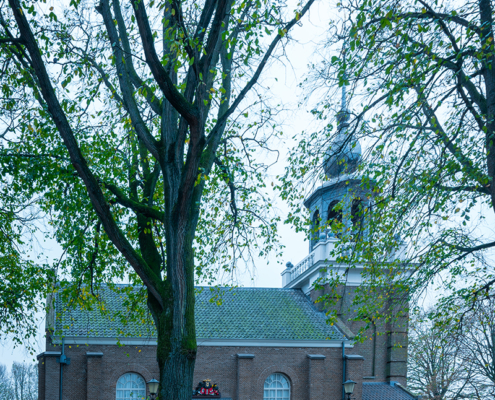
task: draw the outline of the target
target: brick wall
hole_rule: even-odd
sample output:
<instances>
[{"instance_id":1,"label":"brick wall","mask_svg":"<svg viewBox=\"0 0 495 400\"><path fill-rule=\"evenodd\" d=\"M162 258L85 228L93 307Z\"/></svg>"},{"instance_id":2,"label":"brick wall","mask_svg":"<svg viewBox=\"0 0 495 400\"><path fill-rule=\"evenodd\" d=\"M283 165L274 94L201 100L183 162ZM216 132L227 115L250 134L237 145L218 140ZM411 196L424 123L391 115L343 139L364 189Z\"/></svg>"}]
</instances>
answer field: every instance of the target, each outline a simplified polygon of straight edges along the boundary
<instances>
[{"instance_id":1,"label":"brick wall","mask_svg":"<svg viewBox=\"0 0 495 400\"><path fill-rule=\"evenodd\" d=\"M267 377L274 373L283 373L291 383L291 400L341 400L342 380L342 348L235 347L231 346L221 347L199 346L193 383L195 387L199 381L207 378L218 384L223 396L239 400L263 400L263 386ZM155 359L156 346L139 346L81 345L66 345L65 352L71 359L71 365L64 367L64 385L63 400L115 400L115 389L118 378L125 373L130 372L138 373L147 381L153 378L158 378L158 368ZM43 398L40 394L39 400L58 400L58 377L60 365L56 362L55 357L40 357L46 361L41 368L45 368L45 383L40 374L40 386L47 385ZM348 376L359 383L356 389L355 400L361 400L361 387L364 361L352 360L348 362ZM60 347L50 346L46 351L59 351ZM347 354L356 354L357 349L347 349Z\"/></svg>"},{"instance_id":2,"label":"brick wall","mask_svg":"<svg viewBox=\"0 0 495 400\"><path fill-rule=\"evenodd\" d=\"M70 365L64 366L63 389L63 400L114 400L117 381L125 372L135 372L139 374L147 381L153 378L157 379L159 375L156 360L156 346L126 346L120 347L116 345L86 345L82 343L78 345L65 345L65 353L71 360ZM39 388L45 387L44 394L40 391L39 400L59 400L59 377L60 365L56 361L56 357L40 357L39 363L44 365L45 371L44 382L40 374ZM60 347L47 344L47 352L54 351L60 351Z\"/></svg>"},{"instance_id":3,"label":"brick wall","mask_svg":"<svg viewBox=\"0 0 495 400\"><path fill-rule=\"evenodd\" d=\"M218 384L223 396L239 400L261 400L263 396L263 385L267 377L274 373L283 373L291 383L291 400L340 400L342 395L342 349L338 347L326 348L236 347L232 346L218 347L203 346L199 343L198 353L193 382L194 387L201 381L207 378ZM66 345L65 350L67 356L71 358L71 365L64 367L64 383L63 400L115 400L116 384L119 377L128 372L138 373L147 381L153 378L158 379L159 375L155 356L157 347L148 345L143 346L85 345L83 341L78 345ZM347 378L357 382L354 399L362 400L362 382L376 382L397 381L405 385L407 354L407 326L404 319L397 324L377 324L376 329L367 333L368 339L346 350L346 354L362 355L365 360L347 360ZM59 400L58 392L60 365L53 354L39 357L39 400ZM350 320L355 315L350 305L355 294L355 288L347 287L345 295L338 305L339 317L352 332L356 332L365 324ZM60 347L54 346L47 340L47 352L60 351ZM329 289L318 292L311 292L312 301Z\"/></svg>"},{"instance_id":4,"label":"brick wall","mask_svg":"<svg viewBox=\"0 0 495 400\"><path fill-rule=\"evenodd\" d=\"M45 366L46 358L41 356L38 360L38 395L40 399L44 399L45 397L45 370L46 372Z\"/></svg>"},{"instance_id":5,"label":"brick wall","mask_svg":"<svg viewBox=\"0 0 495 400\"><path fill-rule=\"evenodd\" d=\"M365 358L362 366L363 376L366 382L376 382L395 381L405 386L407 371L407 318L403 316L386 323L377 322L375 326L367 330L365 334L366 339L361 343L355 343L355 351ZM351 320L357 315L351 304L356 294L356 287L348 286L337 288L337 292L340 298L334 307L341 321L355 334L367 324L363 322ZM314 303L319 297L332 293L327 284L323 289L317 291L311 290L310 297ZM396 316L400 308L390 300L385 302L386 312ZM321 310L328 309L322 302L314 304Z\"/></svg>"}]
</instances>

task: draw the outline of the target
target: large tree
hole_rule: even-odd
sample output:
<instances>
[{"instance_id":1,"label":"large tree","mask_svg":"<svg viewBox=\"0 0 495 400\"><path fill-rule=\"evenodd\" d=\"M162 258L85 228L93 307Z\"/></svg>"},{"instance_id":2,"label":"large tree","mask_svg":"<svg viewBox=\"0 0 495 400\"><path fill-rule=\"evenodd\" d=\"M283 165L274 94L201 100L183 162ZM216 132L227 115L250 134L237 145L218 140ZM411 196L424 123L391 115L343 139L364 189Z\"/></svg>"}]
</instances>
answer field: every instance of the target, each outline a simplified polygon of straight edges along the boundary
<instances>
[{"instance_id":1,"label":"large tree","mask_svg":"<svg viewBox=\"0 0 495 400\"><path fill-rule=\"evenodd\" d=\"M13 393L10 379L8 371L5 365L1 364L0 365L0 398L1 400L5 400L13 398Z\"/></svg>"},{"instance_id":2,"label":"large tree","mask_svg":"<svg viewBox=\"0 0 495 400\"><path fill-rule=\"evenodd\" d=\"M38 398L38 370L37 365L33 364L21 363L13 362L10 374L5 365L0 364L0 400L34 400Z\"/></svg>"},{"instance_id":3,"label":"large tree","mask_svg":"<svg viewBox=\"0 0 495 400\"><path fill-rule=\"evenodd\" d=\"M476 374L481 378L477 388L493 397L495 393L495 306L493 297L488 296L479 300L468 308L464 310L465 316L462 324L459 328L455 336L464 349L465 359L472 367Z\"/></svg>"},{"instance_id":4,"label":"large tree","mask_svg":"<svg viewBox=\"0 0 495 400\"><path fill-rule=\"evenodd\" d=\"M57 265L59 282L68 276L80 295L78 302L96 295L98 282L128 278L146 287L147 301L157 332L157 359L160 371L160 399L190 399L195 358L197 349L194 318L194 279L213 273L209 267L231 270L248 247L264 252L274 247L277 221L269 216L270 200L263 194L265 161L253 157L253 150L262 153L268 147L271 126L264 130L273 110L253 90L280 42L287 40L290 31L315 1L310 0L294 11L286 8L284 2L266 0L138 1L101 0L95 8L82 1L72 0L66 9L47 8L42 2L0 1L0 47L3 110L19 113L8 128L14 139L5 144L4 165L11 165L12 192L43 193L42 209L46 212L65 253Z\"/></svg>"},{"instance_id":5,"label":"large tree","mask_svg":"<svg viewBox=\"0 0 495 400\"><path fill-rule=\"evenodd\" d=\"M408 355L408 388L414 392L420 394L424 399L433 400L455 400L480 397L476 394L476 389L481 389L480 380L471 361L466 357L468 353L463 343L447 329L442 326L436 325L428 316L425 311L412 316L409 326Z\"/></svg>"},{"instance_id":6,"label":"large tree","mask_svg":"<svg viewBox=\"0 0 495 400\"><path fill-rule=\"evenodd\" d=\"M22 363L14 362L12 366L10 379L14 396L12 398L16 400L34 400L38 398L38 370L37 365L33 364Z\"/></svg>"},{"instance_id":7,"label":"large tree","mask_svg":"<svg viewBox=\"0 0 495 400\"><path fill-rule=\"evenodd\" d=\"M315 179L323 180L322 167L327 158L361 142L363 153L358 175L362 177L362 188L369 192L369 205L360 211L364 220L362 234L355 234L356 229L333 225L334 229L347 229L335 252L341 260L354 265L367 265L364 272L368 280L367 293L356 297L364 316L380 310L384 302L368 301L371 292L379 293L374 299L390 297L407 301L420 298L425 289L437 285L442 286L439 314L448 320L460 318L460 304L452 299L461 299L471 305L482 296L495 294L495 271L490 259L495 243L492 230L495 206L495 98L494 3L489 0L470 1L390 0L343 0L339 4L344 20L336 21L336 29L325 43L324 60L315 63L313 72L308 78L308 86L317 100L313 113L325 126L315 132L308 131L292 154L292 164L288 169L281 187L294 210L288 221L300 226L305 216L298 212L301 191L293 189ZM335 140L335 117L340 106L340 96L334 96L341 86L346 86L348 126L344 140ZM349 213L343 200L340 207ZM321 223L320 230L330 225ZM385 289L387 296L379 296Z\"/></svg>"}]
</instances>

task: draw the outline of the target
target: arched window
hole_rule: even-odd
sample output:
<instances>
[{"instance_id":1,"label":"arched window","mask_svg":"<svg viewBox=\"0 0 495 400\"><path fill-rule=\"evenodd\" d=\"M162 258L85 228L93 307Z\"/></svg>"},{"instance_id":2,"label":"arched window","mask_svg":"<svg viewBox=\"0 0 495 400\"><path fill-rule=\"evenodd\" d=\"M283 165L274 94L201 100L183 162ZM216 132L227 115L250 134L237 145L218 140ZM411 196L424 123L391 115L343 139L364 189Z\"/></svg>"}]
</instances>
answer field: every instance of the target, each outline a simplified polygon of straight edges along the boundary
<instances>
[{"instance_id":1,"label":"arched window","mask_svg":"<svg viewBox=\"0 0 495 400\"><path fill-rule=\"evenodd\" d=\"M342 221L342 210L336 210L335 208L339 202L339 200L334 200L329 204L328 209L327 216L328 214L327 220L329 225L331 225L333 221L343 222Z\"/></svg>"},{"instance_id":2,"label":"arched window","mask_svg":"<svg viewBox=\"0 0 495 400\"><path fill-rule=\"evenodd\" d=\"M278 373L274 373L267 378L264 384L264 395L263 400L290 400L290 385L289 381L285 375Z\"/></svg>"},{"instance_id":3,"label":"arched window","mask_svg":"<svg viewBox=\"0 0 495 400\"><path fill-rule=\"evenodd\" d=\"M319 237L320 217L319 210L316 210L313 215L312 221L311 232L311 247L312 249L314 245L318 243Z\"/></svg>"},{"instance_id":4,"label":"arched window","mask_svg":"<svg viewBox=\"0 0 495 400\"><path fill-rule=\"evenodd\" d=\"M332 224L335 223L341 223L342 221L342 210L337 210L336 208L339 202L339 200L334 200L329 204L327 212L327 224L330 230L331 228L332 230ZM340 232L332 232L330 233L333 237L334 233L337 237L340 237Z\"/></svg>"},{"instance_id":5,"label":"arched window","mask_svg":"<svg viewBox=\"0 0 495 400\"><path fill-rule=\"evenodd\" d=\"M363 214L363 209L362 202L360 198L358 198L353 200L352 204L351 213L352 221L353 225L357 228L359 228L362 220Z\"/></svg>"},{"instance_id":6,"label":"arched window","mask_svg":"<svg viewBox=\"0 0 495 400\"><path fill-rule=\"evenodd\" d=\"M320 220L319 209L318 211L317 209L313 215L313 230L315 231L319 228Z\"/></svg>"},{"instance_id":7,"label":"arched window","mask_svg":"<svg viewBox=\"0 0 495 400\"><path fill-rule=\"evenodd\" d=\"M144 379L139 375L135 373L126 373L119 378L117 383L116 394L116 400L142 400L146 399L146 384Z\"/></svg>"}]
</instances>

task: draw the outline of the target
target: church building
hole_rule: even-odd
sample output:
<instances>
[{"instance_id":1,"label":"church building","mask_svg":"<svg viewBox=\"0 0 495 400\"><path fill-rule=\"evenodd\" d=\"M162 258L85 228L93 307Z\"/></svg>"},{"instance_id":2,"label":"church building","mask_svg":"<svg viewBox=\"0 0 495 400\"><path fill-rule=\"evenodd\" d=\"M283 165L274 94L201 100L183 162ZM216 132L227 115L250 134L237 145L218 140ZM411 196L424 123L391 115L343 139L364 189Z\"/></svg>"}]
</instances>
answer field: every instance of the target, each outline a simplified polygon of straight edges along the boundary
<instances>
[{"instance_id":1,"label":"church building","mask_svg":"<svg viewBox=\"0 0 495 400\"><path fill-rule=\"evenodd\" d=\"M310 240L309 254L294 266L290 262L282 273L282 288L224 288L214 292L209 287L198 287L196 298L196 327L198 348L192 393L197 389L193 398L218 398L236 400L346 400L343 383L347 381L355 382L351 400L411 400L417 398L406 389L407 355L407 327L390 324L375 328L370 338L362 343L353 340L361 326L345 308L341 306L336 324L328 324L324 313L314 301L326 290L315 291L313 283L328 272L346 270L329 255L339 239L329 229L315 229L320 222L337 218L352 230L357 208L363 206L367 198L361 191L357 168L361 155L359 143L346 143L348 116L344 101L339 116L339 131L332 148L340 146L339 157L329 156L324 168L328 179L304 201L314 222L313 230L317 235ZM119 290L140 290L117 284L116 288L102 287L98 293L109 315L67 306L57 294L50 300L54 305L47 316L46 351L38 355L39 367L39 400L118 400L147 399L150 393L147 382L159 376L156 354L156 338L150 325L138 320L129 321L124 327L120 319L108 317L119 311L126 313ZM342 303L351 304L356 288L362 284L361 269L353 268L348 271ZM336 211L333 207L344 199L344 210ZM222 301L210 301L215 294ZM346 163L339 163L344 156Z\"/></svg>"}]
</instances>

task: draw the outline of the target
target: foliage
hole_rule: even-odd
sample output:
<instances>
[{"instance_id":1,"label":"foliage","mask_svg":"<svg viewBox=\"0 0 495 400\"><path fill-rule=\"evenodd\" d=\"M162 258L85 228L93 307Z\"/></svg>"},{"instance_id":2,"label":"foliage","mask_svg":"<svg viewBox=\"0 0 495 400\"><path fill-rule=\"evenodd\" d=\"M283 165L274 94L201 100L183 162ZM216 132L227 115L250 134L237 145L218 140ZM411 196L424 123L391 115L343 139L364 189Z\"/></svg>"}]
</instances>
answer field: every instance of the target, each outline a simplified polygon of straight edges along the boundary
<instances>
[{"instance_id":1,"label":"foliage","mask_svg":"<svg viewBox=\"0 0 495 400\"><path fill-rule=\"evenodd\" d=\"M16 196L10 191L8 183L0 183L0 320L1 334L18 344L24 342L29 345L29 339L36 335L37 325L37 313L42 310L43 306L40 302L46 290L47 284L51 271L47 269L38 261L29 259L32 252L32 246L27 244L27 240L32 240L32 235L38 221L37 207L31 199L24 199L20 196ZM1 176L8 176L6 173ZM2 150L0 146L0 155Z\"/></svg>"},{"instance_id":2,"label":"foliage","mask_svg":"<svg viewBox=\"0 0 495 400\"><path fill-rule=\"evenodd\" d=\"M385 291L405 303L419 299L427 288L437 286L440 299L437 317L449 325L460 318L458 299L469 305L479 300L481 293L494 294L495 272L489 258L495 243L490 227L493 220L495 186L492 182L495 174L494 121L495 116L493 14L495 5L489 0L460 2L419 0L361 0L339 2L346 21L335 22L331 37L322 45L327 50L321 63L316 63L305 87L318 99L312 113L323 126L320 131L303 133L301 140L290 156L291 164L282 178L280 190L294 210L286 221L302 229L308 224L307 217L299 205L309 182L326 181L321 169L330 155L338 155L340 147L335 145L336 92L339 86L347 86L350 106L346 142L353 147L359 140L364 149L358 173L362 189L368 192L367 205L361 212L365 228L360 236L353 234L351 226L333 226L344 233L334 255L353 266L364 265L368 291L355 299L361 318L385 318L382 302L368 302L369 298L378 298ZM340 284L345 277L330 278L330 283ZM342 49L338 55L330 53L338 47ZM320 224L320 229L327 229L329 224Z\"/></svg>"},{"instance_id":3,"label":"foliage","mask_svg":"<svg viewBox=\"0 0 495 400\"><path fill-rule=\"evenodd\" d=\"M272 118L277 112L255 89L262 71L270 61L279 42L286 41L289 33L315 0L311 0L292 13L281 0L226 0L180 1L172 0L129 2L101 0L95 9L84 1L72 0L67 8L50 7L42 2L1 1L0 24L1 103L7 131L13 139L3 146L2 167L12 183L12 192L28 199L43 195L39 200L40 209L50 217L50 223L65 253L57 264L58 290L72 298L73 305L93 307L98 301L98 285L126 280L146 288L148 304L158 335L157 357L161 379L160 398L186 399L190 394L196 349L194 321L194 280L213 281L221 271L231 272L241 259L250 260L252 250L259 256L277 248L277 218L273 215L264 180L269 163L258 157L268 153L277 130ZM139 303L129 299L131 308Z\"/></svg>"}]
</instances>

